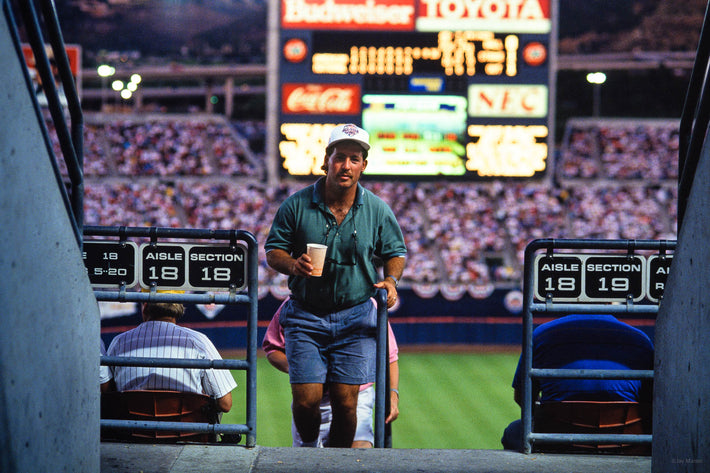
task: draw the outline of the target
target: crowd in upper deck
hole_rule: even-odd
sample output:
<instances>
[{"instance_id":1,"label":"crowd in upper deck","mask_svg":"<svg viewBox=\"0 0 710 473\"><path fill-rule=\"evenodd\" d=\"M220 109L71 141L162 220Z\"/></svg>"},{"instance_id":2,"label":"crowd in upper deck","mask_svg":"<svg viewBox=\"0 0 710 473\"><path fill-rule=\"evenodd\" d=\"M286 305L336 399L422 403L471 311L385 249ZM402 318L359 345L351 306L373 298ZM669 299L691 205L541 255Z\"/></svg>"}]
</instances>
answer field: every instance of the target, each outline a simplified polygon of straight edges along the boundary
<instances>
[{"instance_id":1,"label":"crowd in upper deck","mask_svg":"<svg viewBox=\"0 0 710 473\"><path fill-rule=\"evenodd\" d=\"M365 185L384 199L393 209L404 232L409 251L405 284L461 284L465 285L520 284L524 247L535 238L675 239L676 229L676 195L678 139L677 124L664 121L603 121L595 124L582 120L568 123L553 178L546 181L521 181L451 182L363 181ZM284 197L302 186L304 182L282 181L277 187L269 187L262 179L264 162L259 153L249 149L248 143L264 131L259 123L230 124L225 120L162 116L143 120L103 120L97 115L84 126L85 224L249 230L263 243L277 205ZM261 263L260 285L284 285L284 277ZM259 259L264 262L263 247Z\"/></svg>"}]
</instances>

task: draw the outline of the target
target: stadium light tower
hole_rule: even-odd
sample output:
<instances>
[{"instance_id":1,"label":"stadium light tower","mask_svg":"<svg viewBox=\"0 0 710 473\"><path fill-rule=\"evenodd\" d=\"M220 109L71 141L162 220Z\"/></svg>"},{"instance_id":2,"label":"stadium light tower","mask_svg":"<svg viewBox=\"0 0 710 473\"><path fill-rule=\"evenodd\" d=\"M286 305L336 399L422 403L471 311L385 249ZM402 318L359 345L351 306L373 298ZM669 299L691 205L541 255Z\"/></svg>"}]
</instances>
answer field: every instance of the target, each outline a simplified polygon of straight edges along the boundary
<instances>
[{"instance_id":1,"label":"stadium light tower","mask_svg":"<svg viewBox=\"0 0 710 473\"><path fill-rule=\"evenodd\" d=\"M593 116L598 118L600 114L601 98L601 86L606 80L606 74L602 72L592 72L587 74L586 78L589 83L592 84L593 90Z\"/></svg>"},{"instance_id":2,"label":"stadium light tower","mask_svg":"<svg viewBox=\"0 0 710 473\"><path fill-rule=\"evenodd\" d=\"M106 100L107 98L106 93L107 79L115 74L115 68L106 64L102 64L97 67L97 73L101 78L101 110L103 111L106 104Z\"/></svg>"}]
</instances>

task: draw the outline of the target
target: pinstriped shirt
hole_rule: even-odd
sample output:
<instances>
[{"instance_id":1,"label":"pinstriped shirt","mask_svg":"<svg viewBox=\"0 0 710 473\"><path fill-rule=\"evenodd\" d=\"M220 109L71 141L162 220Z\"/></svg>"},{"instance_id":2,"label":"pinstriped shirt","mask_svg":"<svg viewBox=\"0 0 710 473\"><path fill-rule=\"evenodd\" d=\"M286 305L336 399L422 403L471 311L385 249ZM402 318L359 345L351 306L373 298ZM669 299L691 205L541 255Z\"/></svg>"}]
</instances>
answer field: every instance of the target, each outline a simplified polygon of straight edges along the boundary
<instances>
[{"instance_id":1,"label":"pinstriped shirt","mask_svg":"<svg viewBox=\"0 0 710 473\"><path fill-rule=\"evenodd\" d=\"M100 384L104 384L112 379L112 374L109 366L100 365L99 376L99 380ZM103 340L100 340L100 355L102 356L106 355L106 348Z\"/></svg>"},{"instance_id":2,"label":"pinstriped shirt","mask_svg":"<svg viewBox=\"0 0 710 473\"><path fill-rule=\"evenodd\" d=\"M221 359L219 353L207 336L197 331L168 322L158 321L142 322L138 327L118 335L113 339L107 351L108 356L119 356L190 359ZM155 389L206 394L215 398L220 398L232 391L237 385L229 370L122 366L111 366L117 391Z\"/></svg>"}]
</instances>

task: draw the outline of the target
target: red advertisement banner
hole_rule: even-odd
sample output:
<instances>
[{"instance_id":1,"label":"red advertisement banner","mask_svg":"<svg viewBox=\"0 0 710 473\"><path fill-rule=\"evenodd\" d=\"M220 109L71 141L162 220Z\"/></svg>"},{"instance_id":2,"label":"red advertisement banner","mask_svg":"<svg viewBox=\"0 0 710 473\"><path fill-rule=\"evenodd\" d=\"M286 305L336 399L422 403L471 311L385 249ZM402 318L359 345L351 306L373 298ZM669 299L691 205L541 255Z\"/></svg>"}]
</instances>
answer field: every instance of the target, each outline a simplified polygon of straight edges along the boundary
<instances>
[{"instance_id":1,"label":"red advertisement banner","mask_svg":"<svg viewBox=\"0 0 710 473\"><path fill-rule=\"evenodd\" d=\"M390 31L414 31L415 9L414 0L281 0L281 26L285 29L308 29Z\"/></svg>"},{"instance_id":2,"label":"red advertisement banner","mask_svg":"<svg viewBox=\"0 0 710 473\"><path fill-rule=\"evenodd\" d=\"M286 114L315 114L319 115L328 114L355 115L361 112L361 91L359 85L326 84L297 84L292 83L282 85L282 112Z\"/></svg>"}]
</instances>

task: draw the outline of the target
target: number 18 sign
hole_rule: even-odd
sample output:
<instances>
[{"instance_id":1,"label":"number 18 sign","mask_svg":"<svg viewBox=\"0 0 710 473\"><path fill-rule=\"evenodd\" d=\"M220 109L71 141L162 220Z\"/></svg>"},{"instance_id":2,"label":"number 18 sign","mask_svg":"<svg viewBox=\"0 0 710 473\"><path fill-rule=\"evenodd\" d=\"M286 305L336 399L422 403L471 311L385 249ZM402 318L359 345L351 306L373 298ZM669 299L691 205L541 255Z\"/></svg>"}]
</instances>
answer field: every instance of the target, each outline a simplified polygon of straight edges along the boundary
<instances>
[{"instance_id":1,"label":"number 18 sign","mask_svg":"<svg viewBox=\"0 0 710 473\"><path fill-rule=\"evenodd\" d=\"M247 250L243 244L228 246L188 244L153 244L147 243L140 246L141 271L140 276L140 287L149 288L153 285L161 289L202 290L226 291L231 289L242 290L246 285L246 270Z\"/></svg>"}]
</instances>

